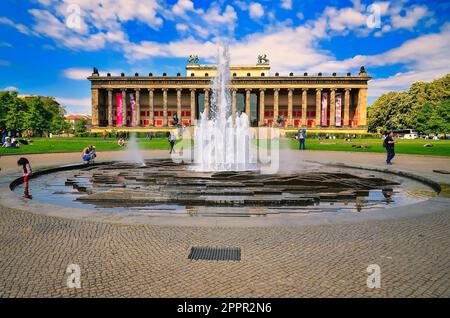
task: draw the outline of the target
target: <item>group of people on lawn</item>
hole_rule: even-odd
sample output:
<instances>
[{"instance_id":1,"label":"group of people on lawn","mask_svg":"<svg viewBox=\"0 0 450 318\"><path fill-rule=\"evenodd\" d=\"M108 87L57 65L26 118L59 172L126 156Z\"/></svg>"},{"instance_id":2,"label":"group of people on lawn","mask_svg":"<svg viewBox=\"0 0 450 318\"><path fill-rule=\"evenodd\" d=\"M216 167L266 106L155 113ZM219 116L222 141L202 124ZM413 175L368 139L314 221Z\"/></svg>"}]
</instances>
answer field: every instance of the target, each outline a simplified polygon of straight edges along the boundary
<instances>
[{"instance_id":1,"label":"group of people on lawn","mask_svg":"<svg viewBox=\"0 0 450 318\"><path fill-rule=\"evenodd\" d=\"M21 144L26 145L30 143L30 137L32 136L32 132L29 130L25 132L13 130L14 129L3 129L5 128L1 129L1 146L4 148L19 148Z\"/></svg>"}]
</instances>

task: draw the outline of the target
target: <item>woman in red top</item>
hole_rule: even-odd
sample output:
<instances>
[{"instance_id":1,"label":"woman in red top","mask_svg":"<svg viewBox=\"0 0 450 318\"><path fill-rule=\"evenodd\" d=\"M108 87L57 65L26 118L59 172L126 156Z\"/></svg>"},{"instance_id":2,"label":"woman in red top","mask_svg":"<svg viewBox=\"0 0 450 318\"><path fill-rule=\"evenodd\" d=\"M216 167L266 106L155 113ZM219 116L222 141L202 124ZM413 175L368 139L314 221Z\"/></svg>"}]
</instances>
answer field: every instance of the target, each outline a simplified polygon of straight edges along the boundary
<instances>
[{"instance_id":1,"label":"woman in red top","mask_svg":"<svg viewBox=\"0 0 450 318\"><path fill-rule=\"evenodd\" d=\"M27 159L22 157L17 161L18 166L22 166L23 171L24 185L24 198L28 199L32 199L32 197L29 193L29 177L31 176L32 172L31 166L28 160Z\"/></svg>"}]
</instances>

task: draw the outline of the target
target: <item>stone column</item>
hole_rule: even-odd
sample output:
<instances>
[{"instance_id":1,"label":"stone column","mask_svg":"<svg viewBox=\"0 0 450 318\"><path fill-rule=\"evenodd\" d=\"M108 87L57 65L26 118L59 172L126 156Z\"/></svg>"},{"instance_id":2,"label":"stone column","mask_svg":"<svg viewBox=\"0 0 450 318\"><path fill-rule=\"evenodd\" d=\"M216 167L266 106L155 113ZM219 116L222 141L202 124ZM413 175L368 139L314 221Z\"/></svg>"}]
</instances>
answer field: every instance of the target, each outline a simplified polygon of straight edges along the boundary
<instances>
[{"instance_id":1,"label":"stone column","mask_svg":"<svg viewBox=\"0 0 450 318\"><path fill-rule=\"evenodd\" d=\"M150 126L154 126L154 90L153 88L149 88L149 101L150 117L149 122Z\"/></svg>"},{"instance_id":2,"label":"stone column","mask_svg":"<svg viewBox=\"0 0 450 318\"><path fill-rule=\"evenodd\" d=\"M343 126L348 127L349 125L350 104L350 93L351 89L350 88L346 88L345 90L344 101L344 111L343 122Z\"/></svg>"},{"instance_id":3,"label":"stone column","mask_svg":"<svg viewBox=\"0 0 450 318\"><path fill-rule=\"evenodd\" d=\"M288 126L292 126L293 124L293 93L294 89L290 88L288 90L288 117L287 124Z\"/></svg>"},{"instance_id":4,"label":"stone column","mask_svg":"<svg viewBox=\"0 0 450 318\"><path fill-rule=\"evenodd\" d=\"M168 89L164 88L163 90L162 88L163 94L163 126L168 126L168 100L167 95Z\"/></svg>"},{"instance_id":5,"label":"stone column","mask_svg":"<svg viewBox=\"0 0 450 318\"><path fill-rule=\"evenodd\" d=\"M250 120L251 112L251 90L252 89L248 88L244 91L246 91L245 108L245 112L249 118Z\"/></svg>"},{"instance_id":6,"label":"stone column","mask_svg":"<svg viewBox=\"0 0 450 318\"><path fill-rule=\"evenodd\" d=\"M107 103L109 104L107 105L108 111L108 126L111 127L113 126L113 108L112 110L113 104L113 90L111 89L107 89L108 97Z\"/></svg>"},{"instance_id":7,"label":"stone column","mask_svg":"<svg viewBox=\"0 0 450 318\"><path fill-rule=\"evenodd\" d=\"M94 88L91 89L92 107L92 116L91 123L92 121L92 126L98 126L99 124L99 90Z\"/></svg>"},{"instance_id":8,"label":"stone column","mask_svg":"<svg viewBox=\"0 0 450 318\"><path fill-rule=\"evenodd\" d=\"M140 100L140 89L138 88L135 89L135 93L136 111L136 119L135 126L140 126L140 122L141 116L140 111L141 113Z\"/></svg>"},{"instance_id":9,"label":"stone column","mask_svg":"<svg viewBox=\"0 0 450 318\"><path fill-rule=\"evenodd\" d=\"M322 90L321 88L317 88L316 91L316 112L315 123L315 127L317 127L321 125L320 118L321 120L321 94Z\"/></svg>"},{"instance_id":10,"label":"stone column","mask_svg":"<svg viewBox=\"0 0 450 318\"><path fill-rule=\"evenodd\" d=\"M366 126L367 124L367 89L365 88L360 88L358 94L358 126Z\"/></svg>"},{"instance_id":11,"label":"stone column","mask_svg":"<svg viewBox=\"0 0 450 318\"><path fill-rule=\"evenodd\" d=\"M190 100L191 118L191 125L194 125L196 118L196 108L195 95L196 89L190 89Z\"/></svg>"},{"instance_id":12,"label":"stone column","mask_svg":"<svg viewBox=\"0 0 450 318\"><path fill-rule=\"evenodd\" d=\"M122 127L127 126L127 112L126 95L126 89L122 89L122 110L123 114L122 125L121 125Z\"/></svg>"},{"instance_id":13,"label":"stone column","mask_svg":"<svg viewBox=\"0 0 450 318\"><path fill-rule=\"evenodd\" d=\"M330 100L330 127L334 127L335 125L335 116L336 118L335 111L335 95L336 89L331 89Z\"/></svg>"},{"instance_id":14,"label":"stone column","mask_svg":"<svg viewBox=\"0 0 450 318\"><path fill-rule=\"evenodd\" d=\"M307 94L308 90L307 88L303 88L302 91L302 125L303 127L307 127Z\"/></svg>"},{"instance_id":15,"label":"stone column","mask_svg":"<svg viewBox=\"0 0 450 318\"><path fill-rule=\"evenodd\" d=\"M210 89L204 89L204 113L208 119L209 116L209 93Z\"/></svg>"},{"instance_id":16,"label":"stone column","mask_svg":"<svg viewBox=\"0 0 450 318\"><path fill-rule=\"evenodd\" d=\"M263 126L264 124L265 102L265 89L263 88L258 91L260 91L259 106L259 126Z\"/></svg>"},{"instance_id":17,"label":"stone column","mask_svg":"<svg viewBox=\"0 0 450 318\"><path fill-rule=\"evenodd\" d=\"M279 107L279 90L281 89L275 88L274 91L274 115L273 119L275 124L277 120L278 119Z\"/></svg>"},{"instance_id":18,"label":"stone column","mask_svg":"<svg viewBox=\"0 0 450 318\"><path fill-rule=\"evenodd\" d=\"M232 89L232 111L233 119L236 115L236 99L237 89L233 88Z\"/></svg>"},{"instance_id":19,"label":"stone column","mask_svg":"<svg viewBox=\"0 0 450 318\"><path fill-rule=\"evenodd\" d=\"M182 90L183 89L179 88L177 90L177 115L179 120L179 124L182 124L182 111L181 98Z\"/></svg>"}]
</instances>

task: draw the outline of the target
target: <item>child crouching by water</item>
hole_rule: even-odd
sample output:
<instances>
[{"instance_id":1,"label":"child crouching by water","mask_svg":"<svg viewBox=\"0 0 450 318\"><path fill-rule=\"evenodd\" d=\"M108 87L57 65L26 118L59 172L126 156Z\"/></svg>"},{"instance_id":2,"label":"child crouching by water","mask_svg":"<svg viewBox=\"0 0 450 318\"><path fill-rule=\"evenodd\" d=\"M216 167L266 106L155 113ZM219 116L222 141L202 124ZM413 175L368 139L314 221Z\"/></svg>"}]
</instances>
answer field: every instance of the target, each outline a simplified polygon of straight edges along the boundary
<instances>
[{"instance_id":1,"label":"child crouching by water","mask_svg":"<svg viewBox=\"0 0 450 318\"><path fill-rule=\"evenodd\" d=\"M18 166L22 166L23 171L24 185L24 195L23 197L27 199L32 199L32 197L29 193L29 179L32 173L31 165L27 159L22 157L17 161Z\"/></svg>"}]
</instances>

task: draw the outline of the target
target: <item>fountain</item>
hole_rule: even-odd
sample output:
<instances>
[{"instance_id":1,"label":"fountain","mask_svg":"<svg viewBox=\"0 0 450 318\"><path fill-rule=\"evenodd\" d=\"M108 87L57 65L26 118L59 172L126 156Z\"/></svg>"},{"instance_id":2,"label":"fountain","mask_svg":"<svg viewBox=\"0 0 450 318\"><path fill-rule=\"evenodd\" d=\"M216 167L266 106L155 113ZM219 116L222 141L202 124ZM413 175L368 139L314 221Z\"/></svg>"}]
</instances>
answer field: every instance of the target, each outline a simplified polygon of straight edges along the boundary
<instances>
[{"instance_id":1,"label":"fountain","mask_svg":"<svg viewBox=\"0 0 450 318\"><path fill-rule=\"evenodd\" d=\"M200 171L238 171L254 169L255 164L251 149L252 132L249 126L249 119L246 113L238 114L239 113L232 114L231 106L230 87L230 68L229 64L230 58L227 46L219 46L217 57L217 74L212 82L212 97L210 109L206 109L200 115L200 119L195 130L195 147L194 156L195 170Z\"/></svg>"},{"instance_id":2,"label":"fountain","mask_svg":"<svg viewBox=\"0 0 450 318\"><path fill-rule=\"evenodd\" d=\"M129 140L127 144L127 148L125 152L125 156L124 161L139 164L142 166L145 166L145 161L142 153L137 142L136 134L131 132Z\"/></svg>"}]
</instances>

